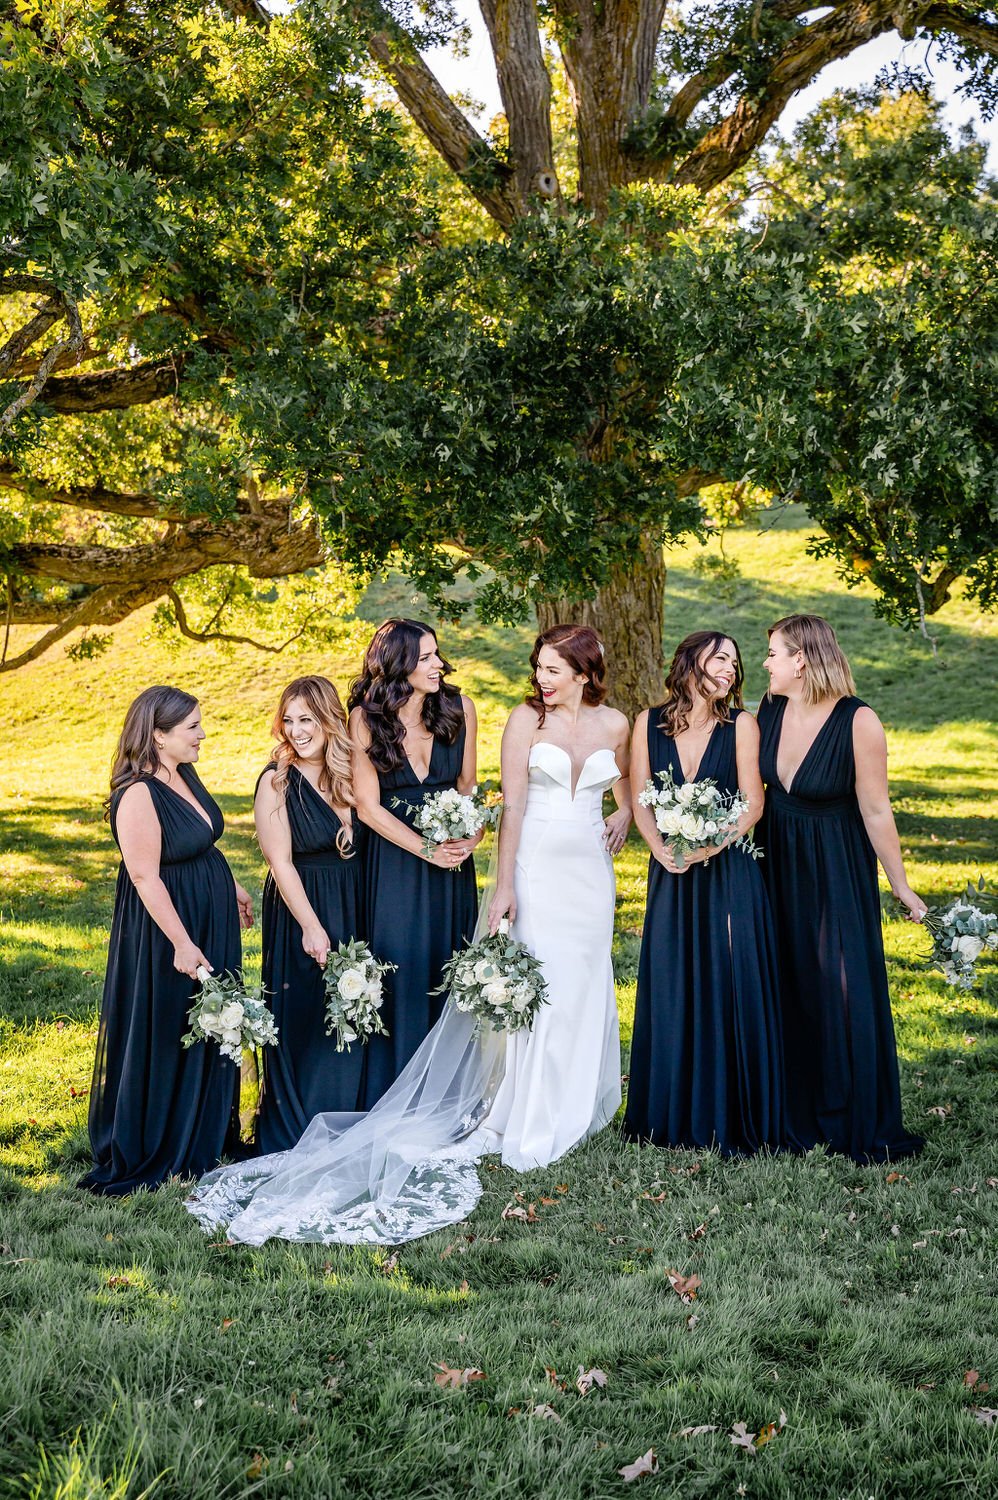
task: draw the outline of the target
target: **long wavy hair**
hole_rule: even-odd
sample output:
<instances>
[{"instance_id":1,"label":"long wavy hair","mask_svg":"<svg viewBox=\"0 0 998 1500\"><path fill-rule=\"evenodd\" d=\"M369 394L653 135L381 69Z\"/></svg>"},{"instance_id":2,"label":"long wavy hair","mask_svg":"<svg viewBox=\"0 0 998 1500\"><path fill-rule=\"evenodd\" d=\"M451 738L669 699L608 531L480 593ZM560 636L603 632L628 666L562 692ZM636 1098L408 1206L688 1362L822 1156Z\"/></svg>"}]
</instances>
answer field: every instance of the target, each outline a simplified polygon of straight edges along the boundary
<instances>
[{"instance_id":1,"label":"long wavy hair","mask_svg":"<svg viewBox=\"0 0 998 1500\"><path fill-rule=\"evenodd\" d=\"M349 710L360 707L371 738L368 755L379 772L395 771L405 763L404 730L399 711L414 691L408 678L418 665L421 639L428 634L437 642L436 633L430 625L414 620L392 617L379 626L366 651L361 671L351 685L348 701ZM435 739L449 745L456 742L465 721L460 691L442 679L453 670L437 645L441 663L441 680L438 692L425 694L421 714L422 723Z\"/></svg>"},{"instance_id":2,"label":"long wavy hair","mask_svg":"<svg viewBox=\"0 0 998 1500\"><path fill-rule=\"evenodd\" d=\"M801 694L806 705L812 705L829 698L849 697L855 695L855 685L849 663L838 642L834 629L823 617L806 614L795 614L781 619L768 628L770 639L778 630L790 652L801 651L805 664Z\"/></svg>"},{"instance_id":3,"label":"long wavy hair","mask_svg":"<svg viewBox=\"0 0 998 1500\"><path fill-rule=\"evenodd\" d=\"M284 730L283 719L292 701L301 700L325 734L324 762L319 776L319 789L329 795L336 805L352 807L355 803L352 773L352 746L348 735L345 712L334 683L321 676L310 675L294 679L282 692L271 727L272 736L278 743L272 758L276 766L272 784L280 802L285 801L289 790L289 772L298 760L296 749ZM342 855L352 851L352 840L349 830L341 826L335 842Z\"/></svg>"},{"instance_id":4,"label":"long wavy hair","mask_svg":"<svg viewBox=\"0 0 998 1500\"><path fill-rule=\"evenodd\" d=\"M742 690L744 671L740 650L734 638L722 631L701 630L690 634L677 647L666 678L666 697L660 727L664 733L674 737L688 728L695 703L702 698L708 703L710 715L719 722L728 722L732 708L743 709ZM702 665L702 659L711 657L725 640L730 640L735 649L736 674L730 690L721 698L709 689L719 686Z\"/></svg>"},{"instance_id":5,"label":"long wavy hair","mask_svg":"<svg viewBox=\"0 0 998 1500\"><path fill-rule=\"evenodd\" d=\"M143 777L156 775L162 764L155 742L155 732L169 733L198 707L198 699L183 690L167 685L156 685L146 689L136 697L127 710L112 762L109 793L103 804L105 821L109 818L111 802L116 792Z\"/></svg>"},{"instance_id":6,"label":"long wavy hair","mask_svg":"<svg viewBox=\"0 0 998 1500\"><path fill-rule=\"evenodd\" d=\"M541 650L546 646L556 651L575 673L583 675L587 678L582 691L582 701L591 706L600 705L606 696L604 647L596 632L589 626L574 624L562 624L548 628L537 636L530 656L531 676L531 691L525 699L538 715L539 725L543 725L546 715L546 706L537 681L537 670Z\"/></svg>"}]
</instances>

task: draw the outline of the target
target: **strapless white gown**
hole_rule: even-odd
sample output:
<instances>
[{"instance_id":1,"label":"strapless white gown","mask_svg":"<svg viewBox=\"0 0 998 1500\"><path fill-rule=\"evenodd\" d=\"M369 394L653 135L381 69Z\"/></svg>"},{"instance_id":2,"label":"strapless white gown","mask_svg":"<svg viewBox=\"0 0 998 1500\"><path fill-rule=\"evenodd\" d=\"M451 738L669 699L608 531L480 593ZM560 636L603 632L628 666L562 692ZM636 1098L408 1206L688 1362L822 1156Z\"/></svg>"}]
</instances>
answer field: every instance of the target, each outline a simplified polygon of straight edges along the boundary
<instances>
[{"instance_id":1,"label":"strapless white gown","mask_svg":"<svg viewBox=\"0 0 998 1500\"><path fill-rule=\"evenodd\" d=\"M531 1031L510 1037L494 1032L476 1033L473 1019L450 1006L385 1096L366 1115L324 1114L315 1117L294 1149L216 1170L202 1179L185 1205L205 1228L238 1242L260 1244L270 1238L326 1243L401 1243L466 1218L482 1194L475 1162L483 1154L499 1151L505 1164L522 1171L552 1163L611 1120L621 1100L619 1036L611 963L615 886L613 864L603 845L602 796L620 776L612 750L598 749L585 760L573 797L570 758L560 747L542 741L530 751L527 798L515 868L516 917L512 932L542 961L549 1003L541 1008Z\"/></svg>"}]
</instances>

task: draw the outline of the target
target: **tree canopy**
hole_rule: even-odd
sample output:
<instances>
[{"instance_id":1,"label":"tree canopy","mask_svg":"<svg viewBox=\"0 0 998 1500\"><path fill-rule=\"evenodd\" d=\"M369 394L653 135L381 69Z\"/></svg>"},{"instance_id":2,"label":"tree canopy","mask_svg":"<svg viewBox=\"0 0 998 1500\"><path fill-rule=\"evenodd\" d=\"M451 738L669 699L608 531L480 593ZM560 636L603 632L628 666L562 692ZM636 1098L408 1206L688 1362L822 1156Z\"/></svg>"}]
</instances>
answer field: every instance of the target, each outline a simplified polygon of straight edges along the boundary
<instances>
[{"instance_id":1,"label":"tree canopy","mask_svg":"<svg viewBox=\"0 0 998 1500\"><path fill-rule=\"evenodd\" d=\"M630 0L598 8L484 2L506 112L504 129L481 136L431 76L416 45L455 27L445 11L408 30L397 16L367 3L333 13L312 3L273 19L255 4L18 2L1 10L0 132L11 145L0 173L0 491L0 564L10 623L40 626L38 638L2 663L14 667L76 628L106 625L156 598L190 635L240 632L275 586L282 591L270 648L333 613L362 574L396 559L446 614L459 575L473 579L482 613L511 620L565 597L602 624L619 665L624 703L647 701L660 663L661 543L698 526L702 485L743 480L804 499L848 572L873 579L892 618L914 620L940 606L957 575L993 603L994 226L993 195L975 144L952 147L926 97L882 91L825 107L769 160L754 154L789 96L829 61L895 24L913 26L962 59L967 82L988 107L994 78L994 19L968 6L831 5L821 16L786 4L713 5L676 12ZM391 80L404 110L366 81L372 56ZM460 206L476 200L491 230ZM445 168L427 172L427 145Z\"/></svg>"}]
</instances>

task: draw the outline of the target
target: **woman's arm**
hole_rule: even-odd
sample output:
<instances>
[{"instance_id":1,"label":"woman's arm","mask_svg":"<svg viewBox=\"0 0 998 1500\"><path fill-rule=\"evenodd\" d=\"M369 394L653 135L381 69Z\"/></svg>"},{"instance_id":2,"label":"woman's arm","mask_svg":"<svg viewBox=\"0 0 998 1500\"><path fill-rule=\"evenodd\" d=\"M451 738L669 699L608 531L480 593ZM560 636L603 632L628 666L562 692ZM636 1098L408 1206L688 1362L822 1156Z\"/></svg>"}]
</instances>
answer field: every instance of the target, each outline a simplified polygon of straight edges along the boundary
<instances>
[{"instance_id":1,"label":"woman's arm","mask_svg":"<svg viewBox=\"0 0 998 1500\"><path fill-rule=\"evenodd\" d=\"M274 788L274 771L266 771L260 779L254 804L254 819L258 841L284 903L302 930L302 947L320 966L325 964L330 946L330 940L306 895L300 876L293 863L291 832L284 799L280 798Z\"/></svg>"},{"instance_id":2,"label":"woman's arm","mask_svg":"<svg viewBox=\"0 0 998 1500\"><path fill-rule=\"evenodd\" d=\"M504 731L501 748L501 768L503 808L499 832L499 852L496 890L489 907L489 931L494 934L502 917L516 918L516 907L514 884L514 871L527 795L529 750L537 722L536 713L525 704L520 704L512 713Z\"/></svg>"},{"instance_id":3,"label":"woman's arm","mask_svg":"<svg viewBox=\"0 0 998 1500\"><path fill-rule=\"evenodd\" d=\"M462 696L462 703L465 719L466 734L462 764L457 783L457 790L464 795L470 793L477 784L477 716L474 703L469 697Z\"/></svg>"},{"instance_id":4,"label":"woman's arm","mask_svg":"<svg viewBox=\"0 0 998 1500\"><path fill-rule=\"evenodd\" d=\"M630 767L630 777L634 787L643 790L651 775L647 738L647 727L650 710L644 710L637 716L631 742ZM653 811L635 799L633 813L635 824L654 858L665 867L669 868L666 862L664 842L655 822Z\"/></svg>"},{"instance_id":5,"label":"woman's arm","mask_svg":"<svg viewBox=\"0 0 998 1500\"><path fill-rule=\"evenodd\" d=\"M853 720L853 742L855 766L855 790L863 822L871 844L887 876L893 894L908 910L911 921L920 921L926 910L926 904L912 890L908 883L889 795L887 771L887 743L882 724L872 710L865 706L858 709Z\"/></svg>"},{"instance_id":6,"label":"woman's arm","mask_svg":"<svg viewBox=\"0 0 998 1500\"><path fill-rule=\"evenodd\" d=\"M755 719L747 712L741 712L735 721L735 735L736 771L739 790L748 802L748 808L721 844L691 852L686 856L682 869L677 865L671 850L665 849L663 863L670 872L680 874L693 865L707 862L749 831L758 821L764 808L764 790L759 767L760 732Z\"/></svg>"},{"instance_id":7,"label":"woman's arm","mask_svg":"<svg viewBox=\"0 0 998 1500\"><path fill-rule=\"evenodd\" d=\"M615 716L614 728L616 732L614 752L620 776L611 789L618 809L604 820L604 844L611 856L617 854L625 842L633 816L630 770L630 736L629 723L623 714L612 711Z\"/></svg>"},{"instance_id":8,"label":"woman's arm","mask_svg":"<svg viewBox=\"0 0 998 1500\"><path fill-rule=\"evenodd\" d=\"M194 978L200 966L212 971L212 964L187 933L160 874L162 843L161 827L149 787L141 782L135 782L124 791L117 805L115 821L119 845L126 870L143 904L153 920L174 947L174 968Z\"/></svg>"},{"instance_id":9,"label":"woman's arm","mask_svg":"<svg viewBox=\"0 0 998 1500\"><path fill-rule=\"evenodd\" d=\"M353 759L353 782L357 813L363 823L394 844L417 857L423 858L423 840L415 829L382 806L377 771L369 755L371 736L364 719L362 709L358 707L351 711L349 722L350 735L355 748ZM442 868L454 869L467 855L467 851L451 842L436 846L428 862Z\"/></svg>"}]
</instances>

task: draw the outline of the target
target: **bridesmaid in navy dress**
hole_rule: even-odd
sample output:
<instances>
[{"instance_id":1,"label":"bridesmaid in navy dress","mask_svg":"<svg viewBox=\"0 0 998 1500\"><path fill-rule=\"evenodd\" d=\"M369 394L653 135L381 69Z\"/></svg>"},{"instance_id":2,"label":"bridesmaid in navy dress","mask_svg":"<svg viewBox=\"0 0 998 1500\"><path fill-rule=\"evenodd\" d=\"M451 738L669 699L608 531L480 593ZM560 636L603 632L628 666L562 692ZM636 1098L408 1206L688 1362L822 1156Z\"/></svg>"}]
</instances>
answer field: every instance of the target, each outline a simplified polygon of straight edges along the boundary
<instances>
[{"instance_id":1,"label":"bridesmaid in navy dress","mask_svg":"<svg viewBox=\"0 0 998 1500\"><path fill-rule=\"evenodd\" d=\"M113 767L107 813L123 861L118 875L89 1113L94 1166L79 1185L101 1195L122 1196L142 1187L154 1188L171 1176L196 1177L216 1165L226 1146L237 1146L239 1069L213 1042L182 1048L199 965L218 973L239 970L241 959L240 924L252 924L251 898L235 881L216 844L224 825L220 809L201 784L194 768L204 736L197 699L173 687L151 687L138 696L127 712Z\"/></svg>"},{"instance_id":2,"label":"bridesmaid in navy dress","mask_svg":"<svg viewBox=\"0 0 998 1500\"><path fill-rule=\"evenodd\" d=\"M733 847L692 853L679 871L655 824L654 813L635 800L635 820L650 849L647 907L642 940L624 1134L631 1139L675 1147L715 1147L728 1156L781 1145L783 1136L783 1068L777 989L776 945L770 908L758 866L746 852ZM741 707L743 669L737 643L719 632L699 631L686 638L677 649L666 681L667 702L640 714L635 724L631 761L633 786L641 788L656 772L670 770L676 783L713 778L723 793L742 792L749 804L730 840L750 830L763 807L756 723Z\"/></svg>"},{"instance_id":3,"label":"bridesmaid in navy dress","mask_svg":"<svg viewBox=\"0 0 998 1500\"><path fill-rule=\"evenodd\" d=\"M270 870L264 888L262 912L263 982L279 1028L279 1046L264 1049L264 1081L258 1125L259 1146L265 1154L293 1147L314 1115L329 1111L354 1111L361 1107L364 1047L358 1043L338 1054L334 1037L326 1036L323 969L330 947L363 934L361 849L353 816L352 751L344 712L334 685L322 676L307 676L291 682L283 691L272 727L279 750L258 781L254 809L257 836Z\"/></svg>"},{"instance_id":4,"label":"bridesmaid in navy dress","mask_svg":"<svg viewBox=\"0 0 998 1500\"><path fill-rule=\"evenodd\" d=\"M767 807L761 831L766 850L764 870L780 934L781 995L787 1071L788 1129L794 1144L805 1150L821 1142L861 1163L888 1160L920 1151L922 1140L906 1131L902 1122L897 1055L883 951L877 869L878 857L895 895L918 922L927 908L907 882L888 792L886 735L875 713L855 696L851 672L830 625L818 616L795 615L771 626L767 667L771 693L760 707L762 775L767 785Z\"/></svg>"},{"instance_id":5,"label":"bridesmaid in navy dress","mask_svg":"<svg viewBox=\"0 0 998 1500\"><path fill-rule=\"evenodd\" d=\"M439 651L434 631L420 622L390 618L376 631L350 695L350 729L355 748L354 787L358 815L371 831L366 859L365 884L369 944L376 958L398 964L397 972L386 977L386 997L382 1013L389 1035L372 1037L367 1045L363 1108L370 1108L396 1078L440 1016L444 997L429 993L440 984L444 962L473 935L477 911L475 875L471 853L481 837L442 843L424 858L422 836L412 825L411 812L430 793L454 787L466 794L476 782L476 718L473 703L444 681L450 667Z\"/></svg>"}]
</instances>

